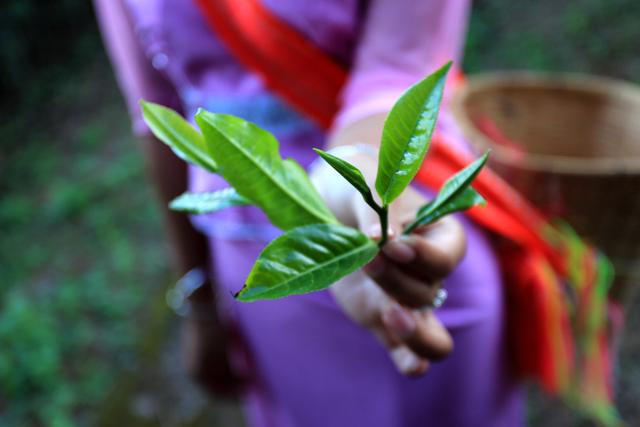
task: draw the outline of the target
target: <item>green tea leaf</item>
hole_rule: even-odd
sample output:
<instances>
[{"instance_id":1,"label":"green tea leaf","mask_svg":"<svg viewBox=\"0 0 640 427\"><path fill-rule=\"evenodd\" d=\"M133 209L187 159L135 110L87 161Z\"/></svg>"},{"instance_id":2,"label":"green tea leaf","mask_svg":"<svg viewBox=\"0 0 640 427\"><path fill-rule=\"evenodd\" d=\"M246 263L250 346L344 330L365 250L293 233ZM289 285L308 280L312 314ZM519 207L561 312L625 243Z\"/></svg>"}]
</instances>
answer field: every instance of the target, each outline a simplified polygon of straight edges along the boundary
<instances>
[{"instance_id":1,"label":"green tea leaf","mask_svg":"<svg viewBox=\"0 0 640 427\"><path fill-rule=\"evenodd\" d=\"M434 73L411 87L400 97L391 110L385 122L380 147L378 169L376 181L376 189L381 198L384 205L389 205L394 199L398 197L415 176L426 154L436 122L444 89L447 73L451 65L451 61Z\"/></svg>"},{"instance_id":2,"label":"green tea leaf","mask_svg":"<svg viewBox=\"0 0 640 427\"><path fill-rule=\"evenodd\" d=\"M365 202L375 210L378 211L380 207L375 201L369 186L368 186L362 173L359 169L350 163L331 154L322 150L314 148L314 151L319 155L334 169L350 183L362 196Z\"/></svg>"},{"instance_id":3,"label":"green tea leaf","mask_svg":"<svg viewBox=\"0 0 640 427\"><path fill-rule=\"evenodd\" d=\"M227 188L216 192L196 193L185 193L171 201L169 206L172 210L194 214L204 214L216 212L223 209L234 206L248 205L252 203L247 199L241 196L233 188Z\"/></svg>"},{"instance_id":4,"label":"green tea leaf","mask_svg":"<svg viewBox=\"0 0 640 427\"><path fill-rule=\"evenodd\" d=\"M484 203L485 202L481 195L472 188L471 184L487 161L489 153L488 151L484 155L476 160L447 180L442 187L435 199L430 202L419 209L416 220L412 223L404 230L404 234L407 234L420 225L424 225L435 221L445 215L457 211L467 209L475 205Z\"/></svg>"},{"instance_id":5,"label":"green tea leaf","mask_svg":"<svg viewBox=\"0 0 640 427\"><path fill-rule=\"evenodd\" d=\"M196 121L199 125L217 163L221 174L240 194L261 208L273 224L284 230L288 230L303 225L322 223L337 223L336 218L329 210L300 165L291 159L282 160L278 151L278 143L272 134L251 123L230 115L211 113L200 109L196 116Z\"/></svg>"},{"instance_id":6,"label":"green tea leaf","mask_svg":"<svg viewBox=\"0 0 640 427\"><path fill-rule=\"evenodd\" d=\"M463 192L453 199L437 208L432 208L432 203L425 205L418 213L417 217L411 224L407 226L403 233L408 234L412 232L417 227L433 223L445 216L452 213L465 210L477 205L485 205L486 201L476 190L471 187L467 187Z\"/></svg>"},{"instance_id":7,"label":"green tea leaf","mask_svg":"<svg viewBox=\"0 0 640 427\"><path fill-rule=\"evenodd\" d=\"M482 156L454 175L447 180L442 187L434 200L430 209L432 210L449 201L454 197L458 195L468 188L486 163L490 152L486 151Z\"/></svg>"},{"instance_id":8,"label":"green tea leaf","mask_svg":"<svg viewBox=\"0 0 640 427\"><path fill-rule=\"evenodd\" d=\"M143 113L143 118L155 136L167 145L181 158L186 161L197 165L212 173L217 173L217 166L211 155L208 151L203 136L181 116L174 111L161 105L148 102L141 100L140 103Z\"/></svg>"},{"instance_id":9,"label":"green tea leaf","mask_svg":"<svg viewBox=\"0 0 640 427\"><path fill-rule=\"evenodd\" d=\"M378 252L377 245L358 230L340 225L328 224L316 224L296 228L286 232L268 245L260 255L252 269L245 285L235 297L241 301L251 301L280 298L290 295L307 293L324 289L343 277L357 270L372 260Z\"/></svg>"}]
</instances>

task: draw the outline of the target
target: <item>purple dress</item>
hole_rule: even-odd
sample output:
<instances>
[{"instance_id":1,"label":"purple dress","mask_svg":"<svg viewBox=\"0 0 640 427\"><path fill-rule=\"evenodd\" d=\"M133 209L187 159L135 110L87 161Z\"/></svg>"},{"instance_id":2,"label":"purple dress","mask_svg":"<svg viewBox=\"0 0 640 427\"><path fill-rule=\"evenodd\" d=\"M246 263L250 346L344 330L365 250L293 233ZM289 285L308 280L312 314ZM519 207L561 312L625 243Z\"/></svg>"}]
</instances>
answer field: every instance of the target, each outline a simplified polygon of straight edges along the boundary
<instances>
[{"instance_id":1,"label":"purple dress","mask_svg":"<svg viewBox=\"0 0 640 427\"><path fill-rule=\"evenodd\" d=\"M413 380L399 375L382 347L369 333L346 317L327 291L266 302L240 303L228 297L228 304L245 337L256 366L256 384L246 397L247 418L252 426L290 427L364 426L373 427L457 426L508 427L524 424L521 389L511 375L505 346L504 315L502 285L497 263L485 236L474 226L462 218L468 237L467 256L445 283L450 298L436 313L454 337L455 350L446 360L432 365L427 375ZM190 0L95 0L107 47L132 115L136 134L147 133L136 104L140 97L177 108L191 119L197 107L241 116L273 132L280 142L282 152L307 167L313 156L311 148L324 146L324 133L265 89L261 81L237 63L219 42ZM265 5L335 57L351 66L350 78L342 95L343 107L334 124L338 128L375 113L387 111L399 94L407 87L449 59L459 59L469 7L468 1L354 0L264 0ZM255 208L245 207L193 218L194 225L209 237L216 280L227 295L240 289L259 251L278 233ZM191 191L209 191L228 186L219 178L193 166L190 171ZM462 141L446 110L441 114L440 129L455 141Z\"/></svg>"}]
</instances>

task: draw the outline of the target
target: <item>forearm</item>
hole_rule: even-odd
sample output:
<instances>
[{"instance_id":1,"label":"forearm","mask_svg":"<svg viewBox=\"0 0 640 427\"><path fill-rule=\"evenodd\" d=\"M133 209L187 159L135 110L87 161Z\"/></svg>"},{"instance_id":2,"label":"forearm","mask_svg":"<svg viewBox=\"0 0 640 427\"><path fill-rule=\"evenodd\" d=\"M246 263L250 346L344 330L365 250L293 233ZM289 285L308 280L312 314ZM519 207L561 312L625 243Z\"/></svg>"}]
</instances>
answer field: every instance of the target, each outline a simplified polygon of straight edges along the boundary
<instances>
[{"instance_id":1,"label":"forearm","mask_svg":"<svg viewBox=\"0 0 640 427\"><path fill-rule=\"evenodd\" d=\"M142 119L138 103L141 98L175 107L179 105L174 87L158 71L153 68L139 43L128 9L123 0L94 0L96 12L107 51L112 62L117 79L132 116L134 128L139 135L148 131ZM170 149L150 136L142 138L142 149L149 178L153 185L160 205L167 233L172 247L175 271L181 275L196 266L206 265L207 261L206 240L192 228L187 216L171 212L167 207L170 200L183 192L187 186L187 165L173 154Z\"/></svg>"},{"instance_id":2,"label":"forearm","mask_svg":"<svg viewBox=\"0 0 640 427\"><path fill-rule=\"evenodd\" d=\"M143 150L148 175L154 187L163 217L166 231L173 254L174 267L176 272L181 275L196 267L204 267L209 265L209 250L205 236L194 229L187 215L171 211L168 207L169 202L187 189L187 164L176 156L168 147L150 136L143 139ZM204 287L194 297L210 298L211 291L210 287Z\"/></svg>"},{"instance_id":3,"label":"forearm","mask_svg":"<svg viewBox=\"0 0 640 427\"><path fill-rule=\"evenodd\" d=\"M376 114L363 118L352 123L334 130L330 134L328 140L328 148L332 148L343 145L358 144L364 144L371 145L376 148L379 147L384 123L387 113Z\"/></svg>"}]
</instances>

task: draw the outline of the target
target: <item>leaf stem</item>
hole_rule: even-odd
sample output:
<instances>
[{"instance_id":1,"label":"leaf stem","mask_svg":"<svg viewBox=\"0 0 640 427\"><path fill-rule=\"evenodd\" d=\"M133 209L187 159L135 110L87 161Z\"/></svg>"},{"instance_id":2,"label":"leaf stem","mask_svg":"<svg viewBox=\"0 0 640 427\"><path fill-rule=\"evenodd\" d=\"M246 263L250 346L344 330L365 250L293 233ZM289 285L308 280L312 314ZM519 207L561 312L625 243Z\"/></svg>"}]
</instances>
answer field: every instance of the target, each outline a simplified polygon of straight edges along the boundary
<instances>
[{"instance_id":1,"label":"leaf stem","mask_svg":"<svg viewBox=\"0 0 640 427\"><path fill-rule=\"evenodd\" d=\"M388 205L384 205L376 210L378 214L380 219L381 229L381 238L378 244L378 247L381 248L385 245L388 240Z\"/></svg>"}]
</instances>

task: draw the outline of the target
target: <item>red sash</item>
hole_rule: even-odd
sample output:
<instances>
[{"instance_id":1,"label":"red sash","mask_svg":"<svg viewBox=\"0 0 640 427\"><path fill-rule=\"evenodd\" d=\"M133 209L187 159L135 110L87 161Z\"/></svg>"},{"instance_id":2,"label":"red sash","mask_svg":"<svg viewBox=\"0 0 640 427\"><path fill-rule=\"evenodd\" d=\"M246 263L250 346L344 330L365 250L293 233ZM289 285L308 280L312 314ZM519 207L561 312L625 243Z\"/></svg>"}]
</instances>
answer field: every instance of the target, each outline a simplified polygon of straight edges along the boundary
<instances>
[{"instance_id":1,"label":"red sash","mask_svg":"<svg viewBox=\"0 0 640 427\"><path fill-rule=\"evenodd\" d=\"M597 298L610 283L609 264L595 249L583 243L567 230L552 225L498 175L485 167L473 185L488 201L487 207L472 208L467 215L496 236L496 245L505 275L508 312L509 339L515 365L519 374L537 378L548 392L560 394L605 423L615 419L615 410L611 404L611 373L607 342L606 298ZM324 129L328 129L339 108L338 97L349 71L256 0L195 0L204 16L218 37L224 42L236 59L261 77L267 86L296 109ZM423 167L416 177L416 182L432 189L438 189L448 178L473 160L469 155L452 148L437 132Z\"/></svg>"}]
</instances>

